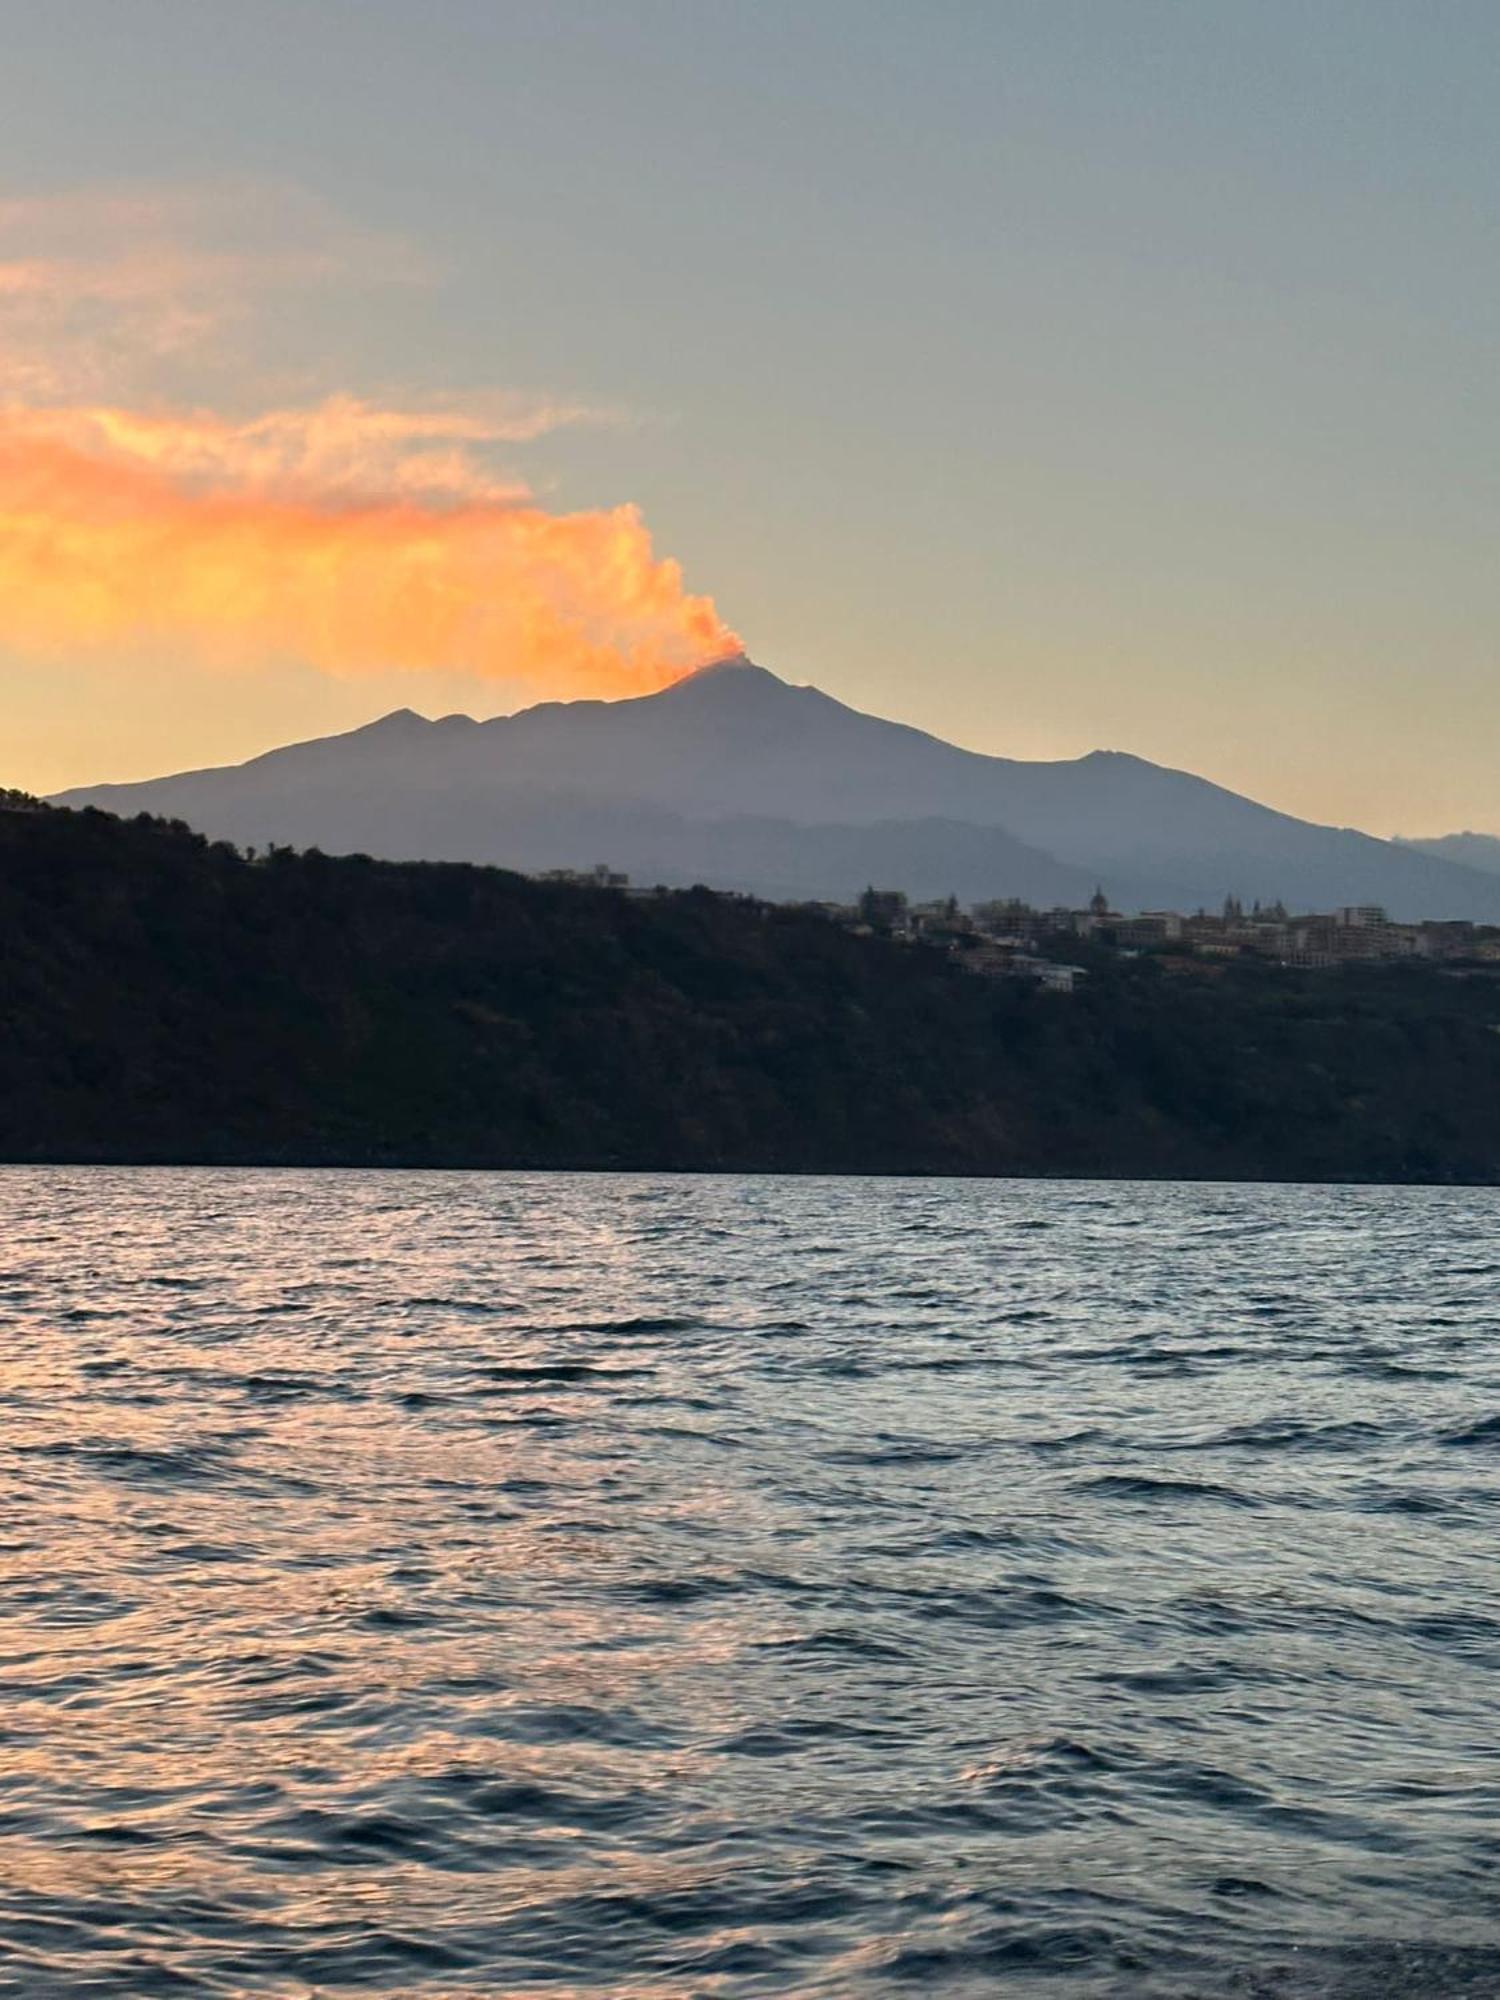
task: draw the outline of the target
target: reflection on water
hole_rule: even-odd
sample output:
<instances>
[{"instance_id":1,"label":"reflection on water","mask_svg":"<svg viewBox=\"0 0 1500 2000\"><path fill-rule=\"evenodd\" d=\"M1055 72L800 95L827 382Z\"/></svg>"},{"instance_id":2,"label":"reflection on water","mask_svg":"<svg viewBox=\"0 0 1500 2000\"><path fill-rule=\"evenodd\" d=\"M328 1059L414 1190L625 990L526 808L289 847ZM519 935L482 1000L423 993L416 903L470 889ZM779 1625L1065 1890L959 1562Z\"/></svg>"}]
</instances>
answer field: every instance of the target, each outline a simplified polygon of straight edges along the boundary
<instances>
[{"instance_id":1,"label":"reflection on water","mask_svg":"<svg viewBox=\"0 0 1500 2000\"><path fill-rule=\"evenodd\" d=\"M1495 1454L1500 1448L1500 1200L1493 1193L555 1176L0 1169L0 1743L0 1993L659 1996L895 1993L1427 1995L1500 1992Z\"/></svg>"}]
</instances>

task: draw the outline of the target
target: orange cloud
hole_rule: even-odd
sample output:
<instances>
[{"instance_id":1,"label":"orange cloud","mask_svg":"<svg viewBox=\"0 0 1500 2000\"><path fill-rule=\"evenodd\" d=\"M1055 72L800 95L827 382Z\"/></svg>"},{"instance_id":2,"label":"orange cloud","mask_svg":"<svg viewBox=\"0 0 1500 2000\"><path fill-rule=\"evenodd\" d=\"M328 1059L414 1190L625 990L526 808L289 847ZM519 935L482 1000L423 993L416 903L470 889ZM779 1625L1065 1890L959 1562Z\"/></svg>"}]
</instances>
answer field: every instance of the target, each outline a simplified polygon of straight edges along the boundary
<instances>
[{"instance_id":1,"label":"orange cloud","mask_svg":"<svg viewBox=\"0 0 1500 2000\"><path fill-rule=\"evenodd\" d=\"M292 657L339 676L389 668L467 673L564 694L617 694L654 688L737 644L707 598L687 594L677 564L658 558L634 508L553 515L493 461L497 447L524 445L562 427L611 417L574 401L485 391L439 408L336 394L305 408L275 407L249 417L166 407L186 394L238 404L261 373L230 335L253 335L269 300L316 293L333 302L373 285L417 282L430 274L409 244L350 224L296 189L235 182L210 189L92 188L0 200L0 645L35 656L158 651L226 665Z\"/></svg>"},{"instance_id":2,"label":"orange cloud","mask_svg":"<svg viewBox=\"0 0 1500 2000\"><path fill-rule=\"evenodd\" d=\"M429 275L416 251L396 237L352 228L325 205L293 187L232 181L208 188L99 187L0 199L0 384L9 395L37 399L98 394L129 380L143 390L190 359L196 366L242 362L224 351L226 333L253 320L255 305L275 296L422 281Z\"/></svg>"},{"instance_id":3,"label":"orange cloud","mask_svg":"<svg viewBox=\"0 0 1500 2000\"><path fill-rule=\"evenodd\" d=\"M577 404L489 394L461 408L399 411L341 394L309 408L278 409L245 421L228 420L212 412L143 412L109 405L0 407L0 427L12 441L25 438L66 444L91 457L145 464L191 485L219 484L323 498L336 494L448 496L511 502L528 497L525 487L495 477L478 454L493 444L530 442L564 426L604 420L604 414Z\"/></svg>"},{"instance_id":4,"label":"orange cloud","mask_svg":"<svg viewBox=\"0 0 1500 2000\"><path fill-rule=\"evenodd\" d=\"M526 499L474 488L474 468L460 455L443 484L431 464L404 483L388 456L413 442L471 443L464 419L418 419L339 402L295 424L285 413L250 425L133 416L116 410L0 412L0 644L36 656L165 648L227 666L294 657L337 676L375 669L444 670L527 683L552 694L613 696L652 690L739 646L708 598L686 593L678 564L654 555L648 531L633 506L555 516ZM386 492L360 493L355 468L384 472Z\"/></svg>"}]
</instances>

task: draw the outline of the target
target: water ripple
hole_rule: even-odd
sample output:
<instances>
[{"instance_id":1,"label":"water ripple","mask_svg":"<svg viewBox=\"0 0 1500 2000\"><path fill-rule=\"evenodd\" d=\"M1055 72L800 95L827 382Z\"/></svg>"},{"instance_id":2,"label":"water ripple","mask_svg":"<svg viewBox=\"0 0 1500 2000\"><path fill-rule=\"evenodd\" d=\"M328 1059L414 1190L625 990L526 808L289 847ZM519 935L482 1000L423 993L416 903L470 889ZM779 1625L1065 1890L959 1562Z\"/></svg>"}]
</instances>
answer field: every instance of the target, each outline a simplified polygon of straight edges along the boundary
<instances>
[{"instance_id":1,"label":"water ripple","mask_svg":"<svg viewBox=\"0 0 1500 2000\"><path fill-rule=\"evenodd\" d=\"M1439 1996L1500 1994L1500 1586L1494 1560L1500 1432L1500 1197L1456 1191L569 1176L0 1169L0 1840L0 1994L352 1996L376 1991L427 2000L540 1991L564 2000L780 1995Z\"/></svg>"}]
</instances>

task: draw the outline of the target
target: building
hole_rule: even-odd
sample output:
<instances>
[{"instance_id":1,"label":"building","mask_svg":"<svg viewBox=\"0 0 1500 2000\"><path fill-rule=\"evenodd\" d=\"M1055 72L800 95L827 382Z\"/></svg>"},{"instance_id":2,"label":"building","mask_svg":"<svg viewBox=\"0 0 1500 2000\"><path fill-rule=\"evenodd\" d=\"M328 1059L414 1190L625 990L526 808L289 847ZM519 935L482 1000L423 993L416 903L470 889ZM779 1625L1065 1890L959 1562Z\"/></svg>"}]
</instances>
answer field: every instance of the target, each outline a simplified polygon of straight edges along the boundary
<instances>
[{"instance_id":1,"label":"building","mask_svg":"<svg viewBox=\"0 0 1500 2000\"><path fill-rule=\"evenodd\" d=\"M858 909L860 921L875 930L902 930L906 928L908 913L908 899L904 892L891 889L878 889L872 886L866 889L859 898Z\"/></svg>"},{"instance_id":2,"label":"building","mask_svg":"<svg viewBox=\"0 0 1500 2000\"><path fill-rule=\"evenodd\" d=\"M1122 948L1137 950L1158 947L1181 939L1183 932L1183 919L1176 912L1144 912L1135 917L1116 919L1111 927L1116 944Z\"/></svg>"},{"instance_id":3,"label":"building","mask_svg":"<svg viewBox=\"0 0 1500 2000\"><path fill-rule=\"evenodd\" d=\"M977 930L986 937L1014 939L1036 935L1040 921L1039 914L1032 907L1018 899L1012 898L976 904L970 913Z\"/></svg>"},{"instance_id":4,"label":"building","mask_svg":"<svg viewBox=\"0 0 1500 2000\"><path fill-rule=\"evenodd\" d=\"M1018 958L1014 967L1017 973L1030 979L1044 990L1065 993L1073 992L1078 980L1087 976L1085 968L1038 958Z\"/></svg>"},{"instance_id":5,"label":"building","mask_svg":"<svg viewBox=\"0 0 1500 2000\"><path fill-rule=\"evenodd\" d=\"M630 875L611 870L607 864L601 862L588 870L561 868L544 871L538 879L544 882L571 886L622 890L630 888Z\"/></svg>"}]
</instances>

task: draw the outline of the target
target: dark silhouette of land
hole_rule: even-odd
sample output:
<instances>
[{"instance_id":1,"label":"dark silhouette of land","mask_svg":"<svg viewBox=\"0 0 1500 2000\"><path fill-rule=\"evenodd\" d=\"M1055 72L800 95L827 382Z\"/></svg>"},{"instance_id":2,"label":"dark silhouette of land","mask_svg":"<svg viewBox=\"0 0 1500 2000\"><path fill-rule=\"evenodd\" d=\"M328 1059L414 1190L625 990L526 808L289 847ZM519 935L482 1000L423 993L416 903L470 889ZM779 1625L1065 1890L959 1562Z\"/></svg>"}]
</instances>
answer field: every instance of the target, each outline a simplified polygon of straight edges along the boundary
<instances>
[{"instance_id":1,"label":"dark silhouette of land","mask_svg":"<svg viewBox=\"0 0 1500 2000\"><path fill-rule=\"evenodd\" d=\"M694 890L646 897L535 882L500 870L276 852L254 861L172 824L30 806L12 796L0 812L0 1158L20 1160L392 1164L1500 1181L1500 985L1493 968L1363 967L1310 973L1244 962L1189 975L1100 952L1073 994L965 973L944 952L846 930L813 913Z\"/></svg>"}]
</instances>

